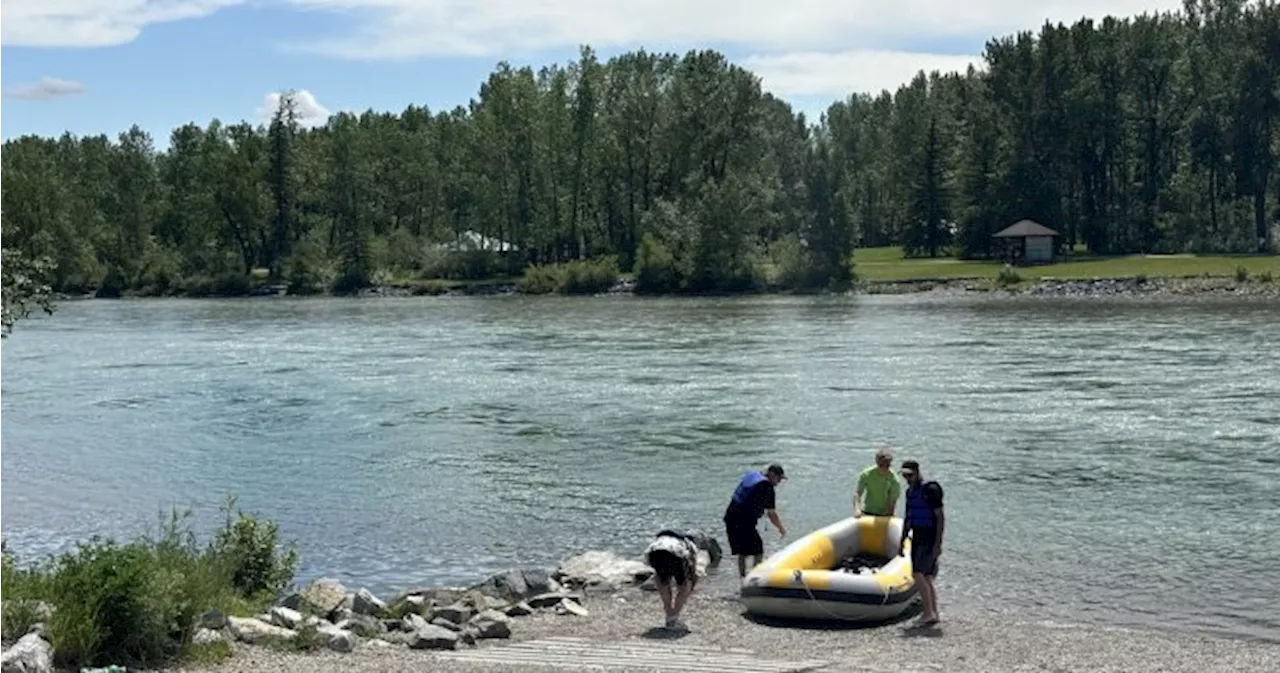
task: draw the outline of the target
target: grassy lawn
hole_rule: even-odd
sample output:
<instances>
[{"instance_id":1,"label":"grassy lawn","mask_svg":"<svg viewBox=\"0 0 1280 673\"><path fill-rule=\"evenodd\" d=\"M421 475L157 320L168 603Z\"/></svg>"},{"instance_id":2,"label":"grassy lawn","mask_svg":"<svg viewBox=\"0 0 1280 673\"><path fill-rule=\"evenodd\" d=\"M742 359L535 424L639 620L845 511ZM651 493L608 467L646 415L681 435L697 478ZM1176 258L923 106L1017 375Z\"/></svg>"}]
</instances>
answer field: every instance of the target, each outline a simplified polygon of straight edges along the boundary
<instances>
[{"instance_id":1,"label":"grassy lawn","mask_svg":"<svg viewBox=\"0 0 1280 673\"><path fill-rule=\"evenodd\" d=\"M1116 257L1076 257L1051 264L1016 268L1017 273L1024 279L1059 278L1085 279L1100 278L1213 276L1235 277L1237 267L1244 267L1253 276L1268 272L1280 278L1280 256L1219 255L1215 256L1175 255L1132 255ZM904 258L899 247L857 249L854 256L858 278L867 281L894 281L975 278L994 278L1002 267L1002 263L987 261L968 261L951 258Z\"/></svg>"}]
</instances>

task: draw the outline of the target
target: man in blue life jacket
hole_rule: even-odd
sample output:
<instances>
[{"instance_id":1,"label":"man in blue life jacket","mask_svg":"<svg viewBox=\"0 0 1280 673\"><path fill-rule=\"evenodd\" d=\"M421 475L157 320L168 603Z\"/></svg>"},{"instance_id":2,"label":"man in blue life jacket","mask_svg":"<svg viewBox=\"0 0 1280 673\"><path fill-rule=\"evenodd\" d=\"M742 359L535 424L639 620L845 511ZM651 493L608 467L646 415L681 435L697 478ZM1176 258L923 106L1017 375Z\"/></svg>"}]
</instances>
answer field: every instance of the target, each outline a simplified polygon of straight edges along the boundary
<instances>
[{"instance_id":1,"label":"man in blue life jacket","mask_svg":"<svg viewBox=\"0 0 1280 673\"><path fill-rule=\"evenodd\" d=\"M937 573L939 557L942 553L945 518L943 503L943 488L935 481L926 481L922 478L917 461L910 460L902 462L901 475L908 485L905 504L905 514L903 532L899 550L900 556L909 532L912 540L911 556L914 579L919 587L923 605L920 626L932 626L939 621L936 598L933 581Z\"/></svg>"},{"instance_id":2,"label":"man in blue life jacket","mask_svg":"<svg viewBox=\"0 0 1280 673\"><path fill-rule=\"evenodd\" d=\"M766 514L781 536L785 537L786 531L777 514L775 487L786 478L783 468L777 464L772 464L763 472L756 470L747 473L741 478L725 511L723 519L725 523L730 552L738 557L740 577L745 577L748 571L747 556L753 557L753 567L761 562L763 557L763 542L757 529L758 520Z\"/></svg>"}]
</instances>

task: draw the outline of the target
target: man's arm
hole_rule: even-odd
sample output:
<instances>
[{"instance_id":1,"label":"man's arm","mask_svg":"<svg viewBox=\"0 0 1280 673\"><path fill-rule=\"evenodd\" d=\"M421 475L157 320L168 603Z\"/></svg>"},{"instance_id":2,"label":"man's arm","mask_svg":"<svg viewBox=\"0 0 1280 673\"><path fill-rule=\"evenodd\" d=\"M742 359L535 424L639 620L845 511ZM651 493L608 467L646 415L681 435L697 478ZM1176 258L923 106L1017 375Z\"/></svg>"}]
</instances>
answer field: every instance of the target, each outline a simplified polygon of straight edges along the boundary
<instances>
[{"instance_id":1,"label":"man's arm","mask_svg":"<svg viewBox=\"0 0 1280 673\"><path fill-rule=\"evenodd\" d=\"M937 539L935 549L935 557L941 556L943 547L943 539L945 527L945 514L943 506L938 506L934 511L937 523Z\"/></svg>"},{"instance_id":2,"label":"man's arm","mask_svg":"<svg viewBox=\"0 0 1280 673\"><path fill-rule=\"evenodd\" d=\"M860 473L856 484L853 502L853 509L855 517L859 516L861 512L860 502L864 489L864 475Z\"/></svg>"},{"instance_id":3,"label":"man's arm","mask_svg":"<svg viewBox=\"0 0 1280 673\"><path fill-rule=\"evenodd\" d=\"M781 521L775 509L766 509L766 514L771 523L776 527L781 537L786 535L786 530Z\"/></svg>"}]
</instances>

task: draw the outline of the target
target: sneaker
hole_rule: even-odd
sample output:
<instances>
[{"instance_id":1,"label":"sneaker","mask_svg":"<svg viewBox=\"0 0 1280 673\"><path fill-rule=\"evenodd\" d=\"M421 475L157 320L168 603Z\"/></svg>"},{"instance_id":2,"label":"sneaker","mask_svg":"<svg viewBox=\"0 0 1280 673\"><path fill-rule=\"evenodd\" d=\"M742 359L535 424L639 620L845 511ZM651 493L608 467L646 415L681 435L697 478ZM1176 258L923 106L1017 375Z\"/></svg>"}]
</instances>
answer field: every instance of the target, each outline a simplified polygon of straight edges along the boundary
<instances>
[{"instance_id":1,"label":"sneaker","mask_svg":"<svg viewBox=\"0 0 1280 673\"><path fill-rule=\"evenodd\" d=\"M675 616L667 616L665 623L665 628L670 629L676 628L678 621Z\"/></svg>"}]
</instances>

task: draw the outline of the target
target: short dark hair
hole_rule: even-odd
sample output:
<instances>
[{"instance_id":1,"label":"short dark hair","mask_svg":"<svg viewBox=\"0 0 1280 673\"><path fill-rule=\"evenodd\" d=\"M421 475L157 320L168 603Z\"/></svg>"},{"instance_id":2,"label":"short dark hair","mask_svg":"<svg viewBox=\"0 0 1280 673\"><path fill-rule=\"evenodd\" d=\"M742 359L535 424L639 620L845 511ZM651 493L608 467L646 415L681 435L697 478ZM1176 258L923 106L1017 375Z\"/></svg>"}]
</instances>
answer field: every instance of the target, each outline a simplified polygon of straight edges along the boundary
<instances>
[{"instance_id":1,"label":"short dark hair","mask_svg":"<svg viewBox=\"0 0 1280 673\"><path fill-rule=\"evenodd\" d=\"M768 466L766 473L777 475L779 477L785 478L785 473L781 465L776 463Z\"/></svg>"},{"instance_id":2,"label":"short dark hair","mask_svg":"<svg viewBox=\"0 0 1280 673\"><path fill-rule=\"evenodd\" d=\"M907 460L902 463L900 469L903 470L911 470L919 473L919 465L917 461L913 460Z\"/></svg>"}]
</instances>

